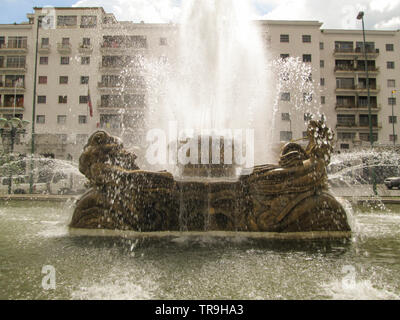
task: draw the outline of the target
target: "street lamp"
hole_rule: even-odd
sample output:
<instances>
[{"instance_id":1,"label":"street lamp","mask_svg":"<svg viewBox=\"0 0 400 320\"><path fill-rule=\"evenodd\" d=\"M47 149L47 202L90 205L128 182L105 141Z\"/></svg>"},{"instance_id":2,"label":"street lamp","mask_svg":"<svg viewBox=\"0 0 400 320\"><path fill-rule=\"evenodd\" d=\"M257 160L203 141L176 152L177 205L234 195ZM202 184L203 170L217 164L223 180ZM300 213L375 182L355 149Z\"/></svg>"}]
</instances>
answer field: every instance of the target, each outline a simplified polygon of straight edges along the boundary
<instances>
[{"instance_id":1,"label":"street lamp","mask_svg":"<svg viewBox=\"0 0 400 320\"><path fill-rule=\"evenodd\" d=\"M40 25L42 22L42 18L38 16L37 20L36 39L35 53L34 74L33 100L32 107L32 116L31 139L31 150L30 173L30 194L34 193L33 192L33 173L34 167L33 158L35 151L35 129L36 107L36 99L37 93L36 89L37 79L37 73L38 55L38 51L39 29Z\"/></svg>"},{"instance_id":2,"label":"street lamp","mask_svg":"<svg viewBox=\"0 0 400 320\"><path fill-rule=\"evenodd\" d=\"M367 94L367 105L368 109L369 125L369 137L371 148L373 148L373 138L372 117L371 111L370 96L370 85L369 80L368 65L368 61L366 45L365 27L364 22L364 12L360 11L357 16L357 20L361 20L362 22L363 42L363 46L365 65L366 80ZM374 169L372 166L371 171L371 173L373 181L373 190L376 196L377 194L375 175Z\"/></svg>"},{"instance_id":3,"label":"street lamp","mask_svg":"<svg viewBox=\"0 0 400 320\"><path fill-rule=\"evenodd\" d=\"M10 154L13 154L14 150L15 136L16 138L17 134L22 134L26 132L26 128L29 123L29 121L19 119L19 118L15 117L9 120L2 118L0 118L0 133L2 137L5 136L9 136L10 138ZM10 172L8 188L8 194L11 194L12 190L12 168L10 168L9 172Z\"/></svg>"},{"instance_id":4,"label":"street lamp","mask_svg":"<svg viewBox=\"0 0 400 320\"><path fill-rule=\"evenodd\" d=\"M396 90L392 90L391 95L392 114L392 119L393 135L393 145L395 148L396 143L395 126L394 109L394 95L396 92Z\"/></svg>"}]
</instances>

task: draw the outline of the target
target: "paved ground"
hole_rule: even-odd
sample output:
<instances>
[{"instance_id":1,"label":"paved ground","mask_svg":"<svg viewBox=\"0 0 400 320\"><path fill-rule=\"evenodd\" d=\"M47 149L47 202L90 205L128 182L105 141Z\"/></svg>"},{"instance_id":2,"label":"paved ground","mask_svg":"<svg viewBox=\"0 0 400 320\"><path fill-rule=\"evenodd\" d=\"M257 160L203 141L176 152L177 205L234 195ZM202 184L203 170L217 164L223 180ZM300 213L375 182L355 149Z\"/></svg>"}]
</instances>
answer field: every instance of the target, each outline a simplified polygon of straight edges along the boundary
<instances>
[{"instance_id":1,"label":"paved ground","mask_svg":"<svg viewBox=\"0 0 400 320\"><path fill-rule=\"evenodd\" d=\"M0 195L0 201L16 200L27 201L32 201L30 200L39 201L50 201L61 202L71 200L79 199L80 195L58 195L36 194L30 194L16 195L12 194L14 195Z\"/></svg>"}]
</instances>

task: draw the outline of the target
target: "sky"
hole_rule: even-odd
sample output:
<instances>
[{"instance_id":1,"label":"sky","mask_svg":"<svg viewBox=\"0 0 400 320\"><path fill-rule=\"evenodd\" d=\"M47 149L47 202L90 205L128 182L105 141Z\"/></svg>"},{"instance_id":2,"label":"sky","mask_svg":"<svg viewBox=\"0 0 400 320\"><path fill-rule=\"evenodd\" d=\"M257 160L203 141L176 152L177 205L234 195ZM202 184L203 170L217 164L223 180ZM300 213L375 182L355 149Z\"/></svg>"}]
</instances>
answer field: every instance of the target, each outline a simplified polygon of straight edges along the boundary
<instances>
[{"instance_id":1,"label":"sky","mask_svg":"<svg viewBox=\"0 0 400 320\"><path fill-rule=\"evenodd\" d=\"M400 0L231 0L235 1L249 1L254 9L254 19L283 20L317 20L324 23L323 28L328 29L360 29L360 22L356 20L357 13L361 10L365 12L365 24L367 29L388 30L395 30L400 29ZM138 22L142 20L146 22L178 22L181 10L181 4L183 0L0 0L0 23L10 23L26 21L26 13L32 12L32 7L52 6L56 7L85 6L102 6L108 12L114 13L118 20Z\"/></svg>"}]
</instances>

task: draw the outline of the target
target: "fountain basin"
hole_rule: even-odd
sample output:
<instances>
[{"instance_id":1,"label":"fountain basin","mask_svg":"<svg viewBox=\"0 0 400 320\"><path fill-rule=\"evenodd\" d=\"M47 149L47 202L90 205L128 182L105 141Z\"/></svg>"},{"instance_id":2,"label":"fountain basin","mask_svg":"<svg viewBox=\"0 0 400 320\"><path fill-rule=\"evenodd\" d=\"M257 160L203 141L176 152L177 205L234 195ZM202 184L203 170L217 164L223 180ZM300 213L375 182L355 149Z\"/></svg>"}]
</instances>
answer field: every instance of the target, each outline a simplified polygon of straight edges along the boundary
<instances>
[{"instance_id":1,"label":"fountain basin","mask_svg":"<svg viewBox=\"0 0 400 320\"><path fill-rule=\"evenodd\" d=\"M129 230L146 232L161 231L232 231L255 232L350 232L346 212L340 204L328 191L327 183L326 166L330 158L332 134L322 121L311 121L308 128L309 144L305 150L299 145L290 142L283 148L279 165L265 165L253 167L249 175L240 175L236 181L197 180L192 181L174 179L173 175L167 172L153 172L139 170L134 163L135 155L128 153L120 142L103 131L96 132L90 138L80 159L80 170L90 181L92 188L78 201L70 226L76 228Z\"/></svg>"}]
</instances>

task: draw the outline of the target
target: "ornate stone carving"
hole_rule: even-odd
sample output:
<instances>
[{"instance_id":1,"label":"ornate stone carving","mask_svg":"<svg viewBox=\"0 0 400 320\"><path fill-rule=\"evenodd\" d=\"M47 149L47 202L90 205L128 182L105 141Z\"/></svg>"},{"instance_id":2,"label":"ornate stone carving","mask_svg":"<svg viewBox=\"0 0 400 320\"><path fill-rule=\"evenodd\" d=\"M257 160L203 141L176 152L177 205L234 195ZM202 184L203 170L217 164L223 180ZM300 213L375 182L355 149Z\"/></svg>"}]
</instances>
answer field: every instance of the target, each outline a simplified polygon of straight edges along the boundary
<instances>
[{"instance_id":1,"label":"ornate stone carving","mask_svg":"<svg viewBox=\"0 0 400 320\"><path fill-rule=\"evenodd\" d=\"M120 141L103 131L98 131L91 136L80 158L80 171L88 178L92 188L78 201L70 226L78 228L98 228L142 231L209 230L235 231L285 232L326 231L350 231L345 211L336 199L328 193L326 167L329 163L332 147L333 134L325 125L323 121L310 121L308 128L308 145L305 150L297 143L287 143L282 150L279 165L266 165L254 167L251 174L240 176L236 182L190 181L176 181L169 172L151 172L139 170L135 163L136 156L126 151Z\"/></svg>"}]
</instances>

